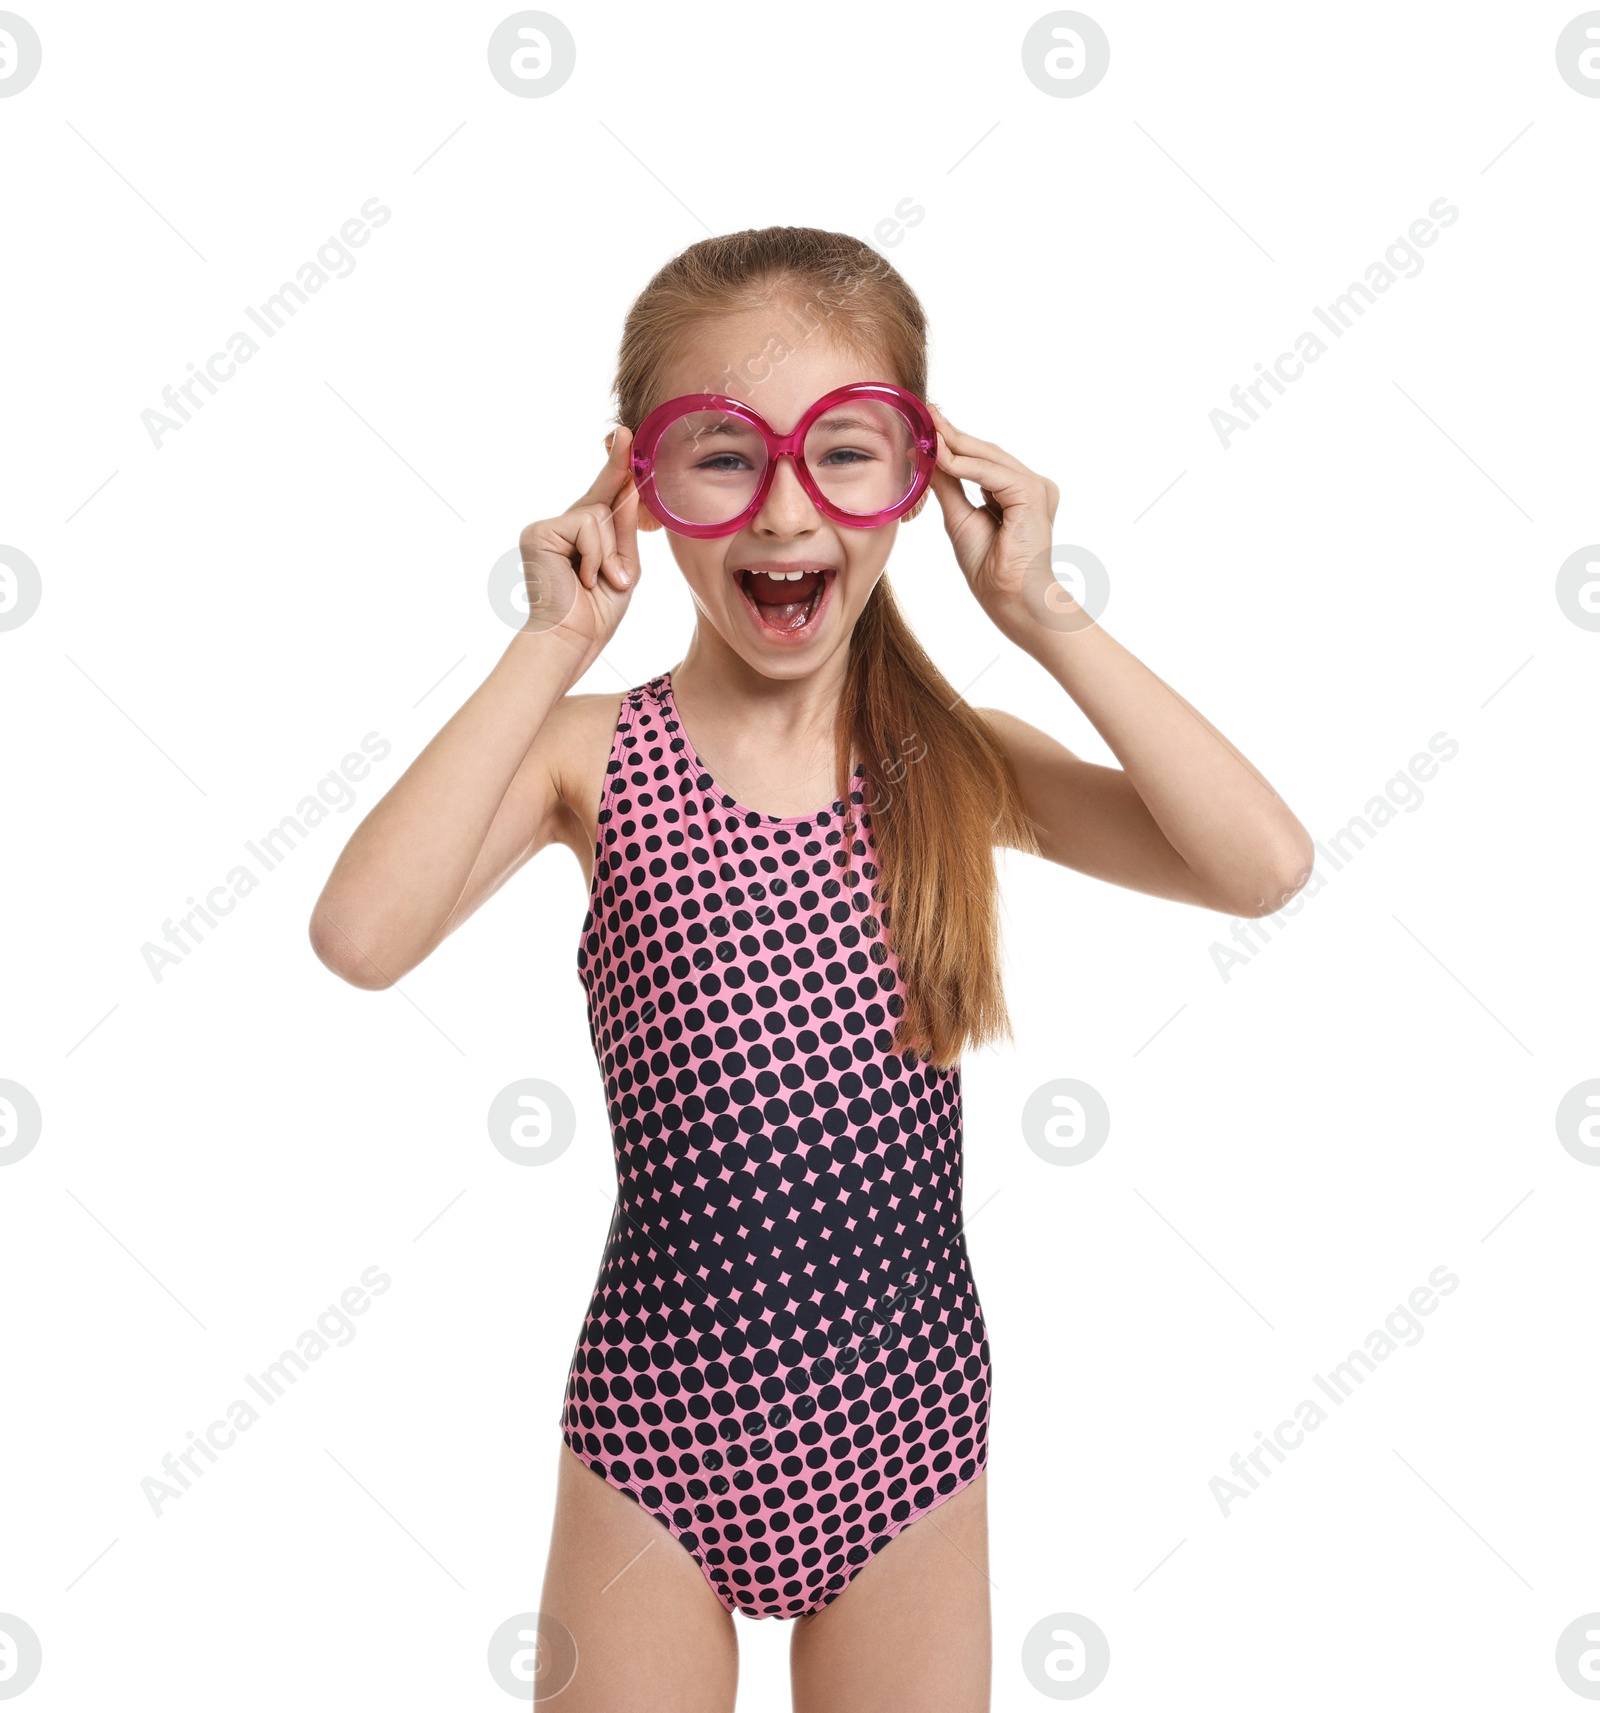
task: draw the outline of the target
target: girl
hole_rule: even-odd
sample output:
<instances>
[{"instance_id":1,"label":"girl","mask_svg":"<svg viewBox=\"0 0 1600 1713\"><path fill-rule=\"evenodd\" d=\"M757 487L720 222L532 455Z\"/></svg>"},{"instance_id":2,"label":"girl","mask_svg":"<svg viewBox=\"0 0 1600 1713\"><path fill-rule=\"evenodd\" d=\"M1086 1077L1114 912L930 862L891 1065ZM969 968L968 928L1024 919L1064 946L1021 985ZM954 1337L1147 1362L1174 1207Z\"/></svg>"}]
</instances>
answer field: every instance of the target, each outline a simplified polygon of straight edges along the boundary
<instances>
[{"instance_id":1,"label":"girl","mask_svg":"<svg viewBox=\"0 0 1600 1713\"><path fill-rule=\"evenodd\" d=\"M618 422L603 469L577 505L521 535L531 615L488 677L359 827L336 864L310 924L317 956L352 984L379 989L398 981L544 846L568 844L591 885L577 956L613 1130L619 1199L567 1380L554 1529L540 1612L538 1699L558 1692L564 1713L728 1713L738 1677L733 1613L789 1619L796 1713L975 1713L990 1706L986 1501L990 1351L961 1228L961 1049L1009 1033L1001 981L994 846L1012 846L1125 887L1251 918L1281 907L1309 877L1312 841L1271 787L1205 719L1096 625L1050 573L1057 486L927 406L925 317L906 281L861 241L809 228L768 228L695 243L657 273L628 313L617 375ZM1017 717L967 705L906 628L884 573L901 521L917 516L931 488L970 595L995 627L1048 671L1102 734L1122 769L1089 764ZM615 633L641 576L635 531L663 529L698 613L681 661L625 694L571 693Z\"/></svg>"}]
</instances>

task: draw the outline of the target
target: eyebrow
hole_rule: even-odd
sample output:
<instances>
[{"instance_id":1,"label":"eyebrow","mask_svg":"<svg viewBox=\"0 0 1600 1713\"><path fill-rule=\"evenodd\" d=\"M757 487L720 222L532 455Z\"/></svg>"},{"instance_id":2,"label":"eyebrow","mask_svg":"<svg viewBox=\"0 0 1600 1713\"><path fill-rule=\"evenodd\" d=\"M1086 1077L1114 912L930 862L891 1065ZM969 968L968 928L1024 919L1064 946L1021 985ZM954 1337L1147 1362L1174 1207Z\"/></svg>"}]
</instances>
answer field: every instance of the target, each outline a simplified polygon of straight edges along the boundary
<instances>
[{"instance_id":1,"label":"eyebrow","mask_svg":"<svg viewBox=\"0 0 1600 1713\"><path fill-rule=\"evenodd\" d=\"M837 412L828 414L813 423L812 428L838 432L856 432L886 440L895 438L891 430L878 421L858 415ZM695 441L710 435L755 435L756 429L742 418L721 414L715 421L692 428L689 437Z\"/></svg>"},{"instance_id":2,"label":"eyebrow","mask_svg":"<svg viewBox=\"0 0 1600 1713\"><path fill-rule=\"evenodd\" d=\"M812 427L843 431L855 431L890 438L889 431L879 422L858 416L843 415L830 413L816 421Z\"/></svg>"},{"instance_id":3,"label":"eyebrow","mask_svg":"<svg viewBox=\"0 0 1600 1713\"><path fill-rule=\"evenodd\" d=\"M726 434L741 433L754 436L757 432L754 426L739 418L723 415L714 422L691 429L691 437L696 439L707 434Z\"/></svg>"}]
</instances>

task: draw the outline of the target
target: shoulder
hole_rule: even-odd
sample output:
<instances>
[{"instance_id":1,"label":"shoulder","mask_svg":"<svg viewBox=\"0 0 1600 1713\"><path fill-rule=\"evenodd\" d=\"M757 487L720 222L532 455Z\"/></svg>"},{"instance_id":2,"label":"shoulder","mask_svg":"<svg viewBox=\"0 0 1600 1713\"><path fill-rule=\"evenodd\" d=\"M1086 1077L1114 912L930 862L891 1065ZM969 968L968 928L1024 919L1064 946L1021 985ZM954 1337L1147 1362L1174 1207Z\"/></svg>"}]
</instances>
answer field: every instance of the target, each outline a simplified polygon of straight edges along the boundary
<instances>
[{"instance_id":1,"label":"shoulder","mask_svg":"<svg viewBox=\"0 0 1600 1713\"><path fill-rule=\"evenodd\" d=\"M637 692L568 693L551 709L546 725L553 733L578 742L604 737L608 746L620 719L624 699Z\"/></svg>"},{"instance_id":2,"label":"shoulder","mask_svg":"<svg viewBox=\"0 0 1600 1713\"><path fill-rule=\"evenodd\" d=\"M991 736L997 741L1003 742L1009 736L1013 735L1014 728L1026 727L1026 723L1004 710L987 707L972 706L971 710L985 726Z\"/></svg>"},{"instance_id":3,"label":"shoulder","mask_svg":"<svg viewBox=\"0 0 1600 1713\"><path fill-rule=\"evenodd\" d=\"M567 694L550 710L540 734L540 747L545 750L552 772L565 793L568 781L586 781L604 772L626 699L633 691Z\"/></svg>"},{"instance_id":4,"label":"shoulder","mask_svg":"<svg viewBox=\"0 0 1600 1713\"><path fill-rule=\"evenodd\" d=\"M1119 771L1088 762L1047 732L1002 709L974 709L1009 770L1015 787L1015 806L1027 831L1015 825L997 836L997 842L1055 857L1053 840L1063 823L1081 829L1114 807L1128 782Z\"/></svg>"},{"instance_id":5,"label":"shoulder","mask_svg":"<svg viewBox=\"0 0 1600 1713\"><path fill-rule=\"evenodd\" d=\"M554 788L560 830L554 835L573 845L583 860L598 836L598 818L617 731L629 700L638 696L638 688L622 691L568 694L550 711L534 746Z\"/></svg>"},{"instance_id":6,"label":"shoulder","mask_svg":"<svg viewBox=\"0 0 1600 1713\"><path fill-rule=\"evenodd\" d=\"M1047 759L1059 761L1077 761L1073 753L1052 736L1019 717L1004 710L986 707L975 707L971 710L983 723L991 738L1016 767Z\"/></svg>"}]
</instances>

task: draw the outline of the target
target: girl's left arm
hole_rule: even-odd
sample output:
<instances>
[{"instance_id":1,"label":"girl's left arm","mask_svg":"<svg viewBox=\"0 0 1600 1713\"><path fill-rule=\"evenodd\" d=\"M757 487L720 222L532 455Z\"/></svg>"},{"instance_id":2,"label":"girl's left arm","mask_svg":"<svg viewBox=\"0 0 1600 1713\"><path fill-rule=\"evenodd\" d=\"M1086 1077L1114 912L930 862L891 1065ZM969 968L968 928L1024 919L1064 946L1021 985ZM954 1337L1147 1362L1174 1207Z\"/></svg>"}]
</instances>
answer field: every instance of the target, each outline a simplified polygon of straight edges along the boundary
<instances>
[{"instance_id":1,"label":"girl's left arm","mask_svg":"<svg viewBox=\"0 0 1600 1713\"><path fill-rule=\"evenodd\" d=\"M932 482L957 559L973 593L998 628L1042 665L1080 707L1121 764L1121 770L1086 762L1044 732L1001 710L978 709L1012 763L1043 857L1111 882L1235 915L1257 917L1278 909L1308 881L1315 854L1308 832L1261 773L1196 709L1099 626L1053 575L1051 533L1060 490L998 447L957 431L935 407L940 451ZM962 479L980 486L987 504L973 507L961 488Z\"/></svg>"}]
</instances>

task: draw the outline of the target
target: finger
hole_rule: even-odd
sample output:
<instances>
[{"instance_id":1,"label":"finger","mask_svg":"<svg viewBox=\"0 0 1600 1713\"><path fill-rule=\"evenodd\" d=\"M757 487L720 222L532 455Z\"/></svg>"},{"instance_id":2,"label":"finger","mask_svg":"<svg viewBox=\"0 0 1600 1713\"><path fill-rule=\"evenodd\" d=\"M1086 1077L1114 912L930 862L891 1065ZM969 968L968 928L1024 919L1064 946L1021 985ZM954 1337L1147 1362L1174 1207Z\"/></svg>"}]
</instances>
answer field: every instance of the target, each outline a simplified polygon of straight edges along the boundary
<instances>
[{"instance_id":1,"label":"finger","mask_svg":"<svg viewBox=\"0 0 1600 1713\"><path fill-rule=\"evenodd\" d=\"M981 456L1025 472L1027 468L1020 460L994 443L985 441L956 429L936 406L930 406L938 427L953 450L959 454Z\"/></svg>"},{"instance_id":2,"label":"finger","mask_svg":"<svg viewBox=\"0 0 1600 1713\"><path fill-rule=\"evenodd\" d=\"M612 526L610 509L604 502L597 501L579 506L539 527L554 537L546 551L559 552L573 567L586 587L593 587L601 569L618 558L618 549ZM524 543L524 559L528 558L527 543Z\"/></svg>"},{"instance_id":3,"label":"finger","mask_svg":"<svg viewBox=\"0 0 1600 1713\"><path fill-rule=\"evenodd\" d=\"M1042 508L1045 500L1042 479L1027 470L998 462L986 457L955 454L944 442L942 433L937 468L954 477L972 481L994 497L1002 507L1035 505Z\"/></svg>"},{"instance_id":4,"label":"finger","mask_svg":"<svg viewBox=\"0 0 1600 1713\"><path fill-rule=\"evenodd\" d=\"M636 582L640 573L637 539L637 520L640 501L637 488L631 480L627 484L612 513L618 567L622 578L621 586L626 587Z\"/></svg>"},{"instance_id":5,"label":"finger","mask_svg":"<svg viewBox=\"0 0 1600 1713\"><path fill-rule=\"evenodd\" d=\"M589 509L595 520L601 545L600 562L596 572L603 573L609 571L619 563L618 551L611 509L606 505L597 502Z\"/></svg>"},{"instance_id":6,"label":"finger","mask_svg":"<svg viewBox=\"0 0 1600 1713\"><path fill-rule=\"evenodd\" d=\"M626 571L635 578L639 570L637 538L639 496L630 461L633 444L632 431L623 425L614 431L613 451L620 451L626 473L623 483L611 502L611 513L614 520L618 557Z\"/></svg>"},{"instance_id":7,"label":"finger","mask_svg":"<svg viewBox=\"0 0 1600 1713\"><path fill-rule=\"evenodd\" d=\"M1027 469L1019 459L998 445L958 429L935 407L930 407L934 412L936 425L953 451L963 455L982 456L1020 469Z\"/></svg>"},{"instance_id":8,"label":"finger","mask_svg":"<svg viewBox=\"0 0 1600 1713\"><path fill-rule=\"evenodd\" d=\"M597 582L604 556L604 547L598 520L594 512L586 509L576 515L576 526L571 535L579 554L578 577L584 588L593 589Z\"/></svg>"},{"instance_id":9,"label":"finger","mask_svg":"<svg viewBox=\"0 0 1600 1713\"><path fill-rule=\"evenodd\" d=\"M630 580L628 569L624 561L615 523L615 513L602 502L586 508L586 513L594 519L601 543L601 554L598 572L617 588L625 588Z\"/></svg>"},{"instance_id":10,"label":"finger","mask_svg":"<svg viewBox=\"0 0 1600 1713\"><path fill-rule=\"evenodd\" d=\"M929 481L942 512L947 532L952 535L981 509L972 505L958 479L936 468Z\"/></svg>"},{"instance_id":11,"label":"finger","mask_svg":"<svg viewBox=\"0 0 1600 1713\"><path fill-rule=\"evenodd\" d=\"M554 527L567 549L567 554L585 587L591 587L614 553L614 541L611 535L608 508L599 501L575 508L554 522ZM592 575L584 574L592 565Z\"/></svg>"}]
</instances>

